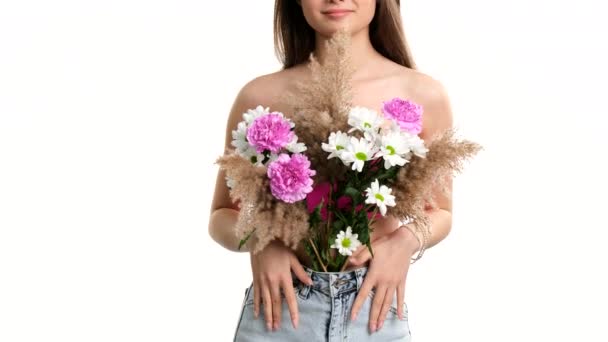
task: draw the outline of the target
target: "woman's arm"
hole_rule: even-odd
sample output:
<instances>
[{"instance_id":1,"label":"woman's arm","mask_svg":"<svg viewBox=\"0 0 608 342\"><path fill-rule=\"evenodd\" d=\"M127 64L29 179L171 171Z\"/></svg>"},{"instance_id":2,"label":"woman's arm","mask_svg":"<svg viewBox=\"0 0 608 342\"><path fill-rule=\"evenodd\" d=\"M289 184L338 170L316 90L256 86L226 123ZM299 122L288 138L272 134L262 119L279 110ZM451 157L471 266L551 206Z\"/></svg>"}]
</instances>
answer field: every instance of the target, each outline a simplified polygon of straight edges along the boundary
<instances>
[{"instance_id":1,"label":"woman's arm","mask_svg":"<svg viewBox=\"0 0 608 342\"><path fill-rule=\"evenodd\" d=\"M427 76L426 86L422 87L424 112L423 117L423 130L420 135L425 141L449 129L453 126L453 115L449 96L444 86L439 81ZM425 207L430 222L430 236L426 248L429 248L436 245L448 236L452 226L452 191L453 179L450 174L445 181L448 190L448 194L443 194L438 186L434 188L433 195L437 208L432 208L427 204Z\"/></svg>"},{"instance_id":2,"label":"woman's arm","mask_svg":"<svg viewBox=\"0 0 608 342\"><path fill-rule=\"evenodd\" d=\"M272 241L256 254L251 253L251 239L241 249L237 248L240 242L234 231L240 209L238 203L233 203L229 195L229 190L226 184L225 172L220 169L217 176L214 195L210 211L209 228L209 234L214 240L227 249L240 252L249 252L253 279L253 303L254 317L258 318L263 307L264 321L268 330L277 330L281 324L283 306L281 294L284 293L293 327L297 328L299 320L298 305L295 291L293 286L292 271L302 283L311 285L312 281L301 264L293 250L277 240ZM230 112L226 128L225 150L231 146L232 138L232 130L236 129L238 124L242 119L242 113L259 105L266 107L273 107L270 96L276 93L271 86L277 86L277 82L273 82L271 77L258 77L249 83L239 92Z\"/></svg>"},{"instance_id":3,"label":"woman's arm","mask_svg":"<svg viewBox=\"0 0 608 342\"><path fill-rule=\"evenodd\" d=\"M237 252L249 252L249 244L246 244L239 249L239 240L234 231L239 211L239 202L233 203L229 195L229 190L225 178L226 174L224 170L219 169L217 174L214 193L211 206L208 227L209 234L211 238L226 249ZM226 153L228 148L232 148L232 130L236 130L239 122L243 119L242 115L247 109L255 107L258 103L256 103L255 90L258 85L255 79L245 85L239 92L233 104L228 117L225 132L225 139L224 144Z\"/></svg>"},{"instance_id":4,"label":"woman's arm","mask_svg":"<svg viewBox=\"0 0 608 342\"><path fill-rule=\"evenodd\" d=\"M218 208L211 213L209 224L209 233L213 240L228 250L236 252L249 252L249 247L247 244L241 247L241 249L238 248L239 240L234 233L234 227L236 223L239 210L228 208Z\"/></svg>"},{"instance_id":5,"label":"woman's arm","mask_svg":"<svg viewBox=\"0 0 608 342\"><path fill-rule=\"evenodd\" d=\"M419 246L417 242L413 242L413 237L409 229L397 229L392 233L378 239L373 247L375 255L372 259L368 248L363 248L350 258L351 264L360 265L371 259L369 270L351 309L351 319L356 319L359 310L372 288L376 288L376 292L369 317L369 324L372 332L382 327L395 292L397 296L397 315L402 318L406 276L409 269L411 257ZM423 130L420 135L422 139L426 140L452 126L452 113L448 96L444 87L436 80L427 78L431 82L426 82L418 87L424 94L422 103L425 109L423 120ZM452 224L452 176L445 182L449 190L447 195L442 193L440 188L435 187L433 194L437 209L431 209L427 202L426 207L430 222L431 235L427 244L427 248L437 244L449 234ZM390 216L392 220L398 221L396 217Z\"/></svg>"}]
</instances>

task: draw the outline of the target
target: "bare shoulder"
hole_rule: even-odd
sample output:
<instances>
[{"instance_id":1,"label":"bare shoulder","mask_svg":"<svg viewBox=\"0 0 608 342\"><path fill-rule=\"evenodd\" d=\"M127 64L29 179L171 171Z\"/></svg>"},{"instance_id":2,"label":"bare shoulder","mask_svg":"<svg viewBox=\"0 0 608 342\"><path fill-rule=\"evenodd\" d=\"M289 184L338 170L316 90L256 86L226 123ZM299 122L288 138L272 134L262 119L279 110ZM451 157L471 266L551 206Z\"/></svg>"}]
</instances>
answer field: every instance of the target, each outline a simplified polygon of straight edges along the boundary
<instances>
[{"instance_id":1,"label":"bare shoulder","mask_svg":"<svg viewBox=\"0 0 608 342\"><path fill-rule=\"evenodd\" d=\"M246 107L249 106L266 105L274 101L273 95L276 94L276 90L281 87L280 83L284 77L282 78L283 70L258 76L248 82L240 89L235 102Z\"/></svg>"},{"instance_id":2,"label":"bare shoulder","mask_svg":"<svg viewBox=\"0 0 608 342\"><path fill-rule=\"evenodd\" d=\"M243 119L243 113L250 109L254 109L258 106L269 107L273 106L274 97L278 92L283 73L279 71L274 73L258 76L245 83L238 92L233 103L226 121L225 131L224 150L225 153L232 149L233 131L238 130L238 125ZM234 203L230 197L228 188L225 181L225 170L219 169L216 181L215 190L211 206L211 211L221 208L230 208L239 210L239 206L238 202Z\"/></svg>"},{"instance_id":3,"label":"bare shoulder","mask_svg":"<svg viewBox=\"0 0 608 342\"><path fill-rule=\"evenodd\" d=\"M266 107L280 106L280 94L287 89L293 88L294 80L300 78L302 74L302 67L294 67L294 68L278 70L278 71L256 77L245 84L239 92L235 101L235 105L245 108L250 108L259 105Z\"/></svg>"},{"instance_id":4,"label":"bare shoulder","mask_svg":"<svg viewBox=\"0 0 608 342\"><path fill-rule=\"evenodd\" d=\"M400 67L400 78L402 81L403 91L408 94L418 103L423 106L423 125L421 135L423 139L429 138L438 133L453 126L453 115L449 95L446 87L441 81L421 71L404 67Z\"/></svg>"},{"instance_id":5,"label":"bare shoulder","mask_svg":"<svg viewBox=\"0 0 608 342\"><path fill-rule=\"evenodd\" d=\"M226 125L225 146L229 147L232 139L231 132L237 129L238 123L243 120L242 114L258 106L269 107L273 110L280 109L279 98L282 89L288 88L292 82L294 70L282 70L258 76L245 83L238 92L230 110Z\"/></svg>"}]
</instances>

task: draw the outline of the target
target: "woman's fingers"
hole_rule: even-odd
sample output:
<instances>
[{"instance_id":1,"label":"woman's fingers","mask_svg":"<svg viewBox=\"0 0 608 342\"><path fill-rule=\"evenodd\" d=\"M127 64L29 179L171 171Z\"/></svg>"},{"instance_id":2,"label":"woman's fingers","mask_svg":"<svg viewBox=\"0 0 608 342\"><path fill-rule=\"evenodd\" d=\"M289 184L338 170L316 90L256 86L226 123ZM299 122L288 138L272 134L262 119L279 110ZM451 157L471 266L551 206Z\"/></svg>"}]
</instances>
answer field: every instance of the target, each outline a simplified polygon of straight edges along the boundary
<instances>
[{"instance_id":1,"label":"woman's fingers","mask_svg":"<svg viewBox=\"0 0 608 342\"><path fill-rule=\"evenodd\" d=\"M385 320L390 307L391 307L395 292L395 288L389 286L386 291L380 312L377 320L378 322L377 326L377 330L381 329Z\"/></svg>"},{"instance_id":2,"label":"woman's fingers","mask_svg":"<svg viewBox=\"0 0 608 342\"><path fill-rule=\"evenodd\" d=\"M260 294L260 290L259 281L254 281L253 285L254 303L254 317L256 320L259 316L259 309L261 297Z\"/></svg>"},{"instance_id":3,"label":"woman's fingers","mask_svg":"<svg viewBox=\"0 0 608 342\"><path fill-rule=\"evenodd\" d=\"M262 282L262 292L264 312L266 326L269 331L272 330L273 319L272 312L272 304L271 295L269 287L269 284L266 282Z\"/></svg>"},{"instance_id":4,"label":"woman's fingers","mask_svg":"<svg viewBox=\"0 0 608 342\"><path fill-rule=\"evenodd\" d=\"M374 277L369 275L365 277L357 295L353 303L351 311L351 320L355 320L359 310L362 305L366 299L373 286Z\"/></svg>"},{"instance_id":5,"label":"woman's fingers","mask_svg":"<svg viewBox=\"0 0 608 342\"><path fill-rule=\"evenodd\" d=\"M272 281L270 287L270 292L272 299L272 311L273 329L276 330L279 328L281 321L282 298L280 291L280 283L277 281Z\"/></svg>"},{"instance_id":6,"label":"woman's fingers","mask_svg":"<svg viewBox=\"0 0 608 342\"><path fill-rule=\"evenodd\" d=\"M295 291L292 282L291 278L283 279L283 287L286 301L288 306L293 327L297 329L299 319L298 314L298 308Z\"/></svg>"},{"instance_id":7,"label":"woman's fingers","mask_svg":"<svg viewBox=\"0 0 608 342\"><path fill-rule=\"evenodd\" d=\"M375 332L377 330L378 320L383 301L386 294L387 288L385 285L381 284L376 287L376 291L372 303L372 307L370 313L369 325L371 332Z\"/></svg>"},{"instance_id":8,"label":"woman's fingers","mask_svg":"<svg viewBox=\"0 0 608 342\"><path fill-rule=\"evenodd\" d=\"M355 257L362 253L365 250L369 248L364 244L362 244L353 251L350 257Z\"/></svg>"},{"instance_id":9,"label":"woman's fingers","mask_svg":"<svg viewBox=\"0 0 608 342\"><path fill-rule=\"evenodd\" d=\"M401 281L397 288L397 312L399 319L403 319L403 309L404 303L403 305L404 300L405 282Z\"/></svg>"},{"instance_id":10,"label":"woman's fingers","mask_svg":"<svg viewBox=\"0 0 608 342\"><path fill-rule=\"evenodd\" d=\"M254 304L254 317L256 320L259 316L260 302L262 301L261 290L262 292L260 279L257 273L257 268L256 261L252 253L250 253L250 260L253 277Z\"/></svg>"},{"instance_id":11,"label":"woman's fingers","mask_svg":"<svg viewBox=\"0 0 608 342\"><path fill-rule=\"evenodd\" d=\"M292 254L290 265L291 263L291 268L298 279L303 283L308 285L312 285L312 280L301 264L300 262L295 255L296 254Z\"/></svg>"},{"instance_id":12,"label":"woman's fingers","mask_svg":"<svg viewBox=\"0 0 608 342\"><path fill-rule=\"evenodd\" d=\"M350 264L358 266L363 264L370 259L371 259L371 254L368 247L366 245L364 249L365 250L363 250L355 255L351 256L347 259Z\"/></svg>"}]
</instances>

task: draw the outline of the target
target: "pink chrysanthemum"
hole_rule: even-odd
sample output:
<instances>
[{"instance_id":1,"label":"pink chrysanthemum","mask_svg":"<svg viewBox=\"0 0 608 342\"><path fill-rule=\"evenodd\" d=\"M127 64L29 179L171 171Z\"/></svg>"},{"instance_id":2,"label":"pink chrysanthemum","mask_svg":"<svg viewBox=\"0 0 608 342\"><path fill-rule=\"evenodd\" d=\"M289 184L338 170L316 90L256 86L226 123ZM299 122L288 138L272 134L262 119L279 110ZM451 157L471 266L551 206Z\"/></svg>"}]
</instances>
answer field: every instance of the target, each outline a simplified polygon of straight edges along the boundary
<instances>
[{"instance_id":1,"label":"pink chrysanthemum","mask_svg":"<svg viewBox=\"0 0 608 342\"><path fill-rule=\"evenodd\" d=\"M419 134L422 129L422 106L406 99L394 98L391 100L383 103L382 111L387 118L395 120L401 129L415 135Z\"/></svg>"},{"instance_id":2,"label":"pink chrysanthemum","mask_svg":"<svg viewBox=\"0 0 608 342\"><path fill-rule=\"evenodd\" d=\"M247 141L255 148L258 153L261 153L265 150L269 150L273 153L277 153L291 141L294 135L289 122L277 112L273 112L256 118L247 129Z\"/></svg>"},{"instance_id":3,"label":"pink chrysanthemum","mask_svg":"<svg viewBox=\"0 0 608 342\"><path fill-rule=\"evenodd\" d=\"M288 203L292 203L304 199L312 190L313 181L311 177L315 175L317 171L309 169L311 164L306 155L300 154L293 154L290 158L289 154L281 153L276 160L272 161L268 166L267 174L270 179L270 183L271 193L277 198Z\"/></svg>"}]
</instances>

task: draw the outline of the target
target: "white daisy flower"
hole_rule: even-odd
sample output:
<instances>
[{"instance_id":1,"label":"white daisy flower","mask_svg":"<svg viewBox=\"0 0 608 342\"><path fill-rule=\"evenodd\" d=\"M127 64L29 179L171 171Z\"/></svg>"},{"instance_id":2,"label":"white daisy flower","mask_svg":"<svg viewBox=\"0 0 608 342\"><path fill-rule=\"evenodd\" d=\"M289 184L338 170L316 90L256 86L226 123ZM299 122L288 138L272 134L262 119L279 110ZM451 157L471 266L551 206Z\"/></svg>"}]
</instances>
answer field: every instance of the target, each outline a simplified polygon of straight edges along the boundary
<instances>
[{"instance_id":1,"label":"white daisy flower","mask_svg":"<svg viewBox=\"0 0 608 342\"><path fill-rule=\"evenodd\" d=\"M384 125L382 128L383 133L386 134L396 132L401 132L401 129L399 125L396 120L391 119L389 120L388 121L388 125Z\"/></svg>"},{"instance_id":2,"label":"white daisy flower","mask_svg":"<svg viewBox=\"0 0 608 342\"><path fill-rule=\"evenodd\" d=\"M395 206L395 196L391 195L392 189L391 189L385 185L380 186L377 178L375 181L371 183L371 187L366 189L367 198L365 203L376 204L380 209L382 216L385 216L387 211L387 206Z\"/></svg>"},{"instance_id":3,"label":"white daisy flower","mask_svg":"<svg viewBox=\"0 0 608 342\"><path fill-rule=\"evenodd\" d=\"M253 146L249 146L249 148L242 153L241 156L248 160L253 164L257 166L263 166L264 155L262 153L258 153Z\"/></svg>"},{"instance_id":4,"label":"white daisy flower","mask_svg":"<svg viewBox=\"0 0 608 342\"><path fill-rule=\"evenodd\" d=\"M266 165L268 165L273 162L277 159L278 159L279 155L278 153L270 153L268 161L267 160Z\"/></svg>"},{"instance_id":5,"label":"white daisy flower","mask_svg":"<svg viewBox=\"0 0 608 342\"><path fill-rule=\"evenodd\" d=\"M352 234L352 230L351 226L347 226L346 232L340 231L336 238L334 243L329 247L333 248L337 248L339 253L342 255L346 255L350 256L362 243L357 239L359 234Z\"/></svg>"},{"instance_id":6,"label":"white daisy flower","mask_svg":"<svg viewBox=\"0 0 608 342\"><path fill-rule=\"evenodd\" d=\"M403 136L403 138L407 143L409 150L415 154L420 157L425 157L428 150L424 144L424 140L423 140L417 135L412 134L406 131L401 131L400 127L395 120L390 120L390 124L388 128L383 129L383 134L387 135L393 133L401 133ZM404 156L408 161L411 156L411 152Z\"/></svg>"},{"instance_id":7,"label":"white daisy flower","mask_svg":"<svg viewBox=\"0 0 608 342\"><path fill-rule=\"evenodd\" d=\"M402 166L409 161L409 158L404 158L410 153L410 148L408 144L409 140L399 132L393 131L385 135L381 136L381 145L380 147L381 155L384 160L384 165L385 169L389 169L391 167L397 165Z\"/></svg>"},{"instance_id":8,"label":"white daisy flower","mask_svg":"<svg viewBox=\"0 0 608 342\"><path fill-rule=\"evenodd\" d=\"M248 126L258 117L264 115L269 114L269 107L264 108L260 105L259 105L254 109L248 109L248 111L242 115L244 120L245 120L246 125Z\"/></svg>"},{"instance_id":9,"label":"white daisy flower","mask_svg":"<svg viewBox=\"0 0 608 342\"><path fill-rule=\"evenodd\" d=\"M361 172L365 162L371 160L373 156L377 151L376 147L364 138L357 139L356 137L350 137L350 142L347 146L345 151L340 155L340 159L341 159L346 163L352 163L352 170L356 170L359 172Z\"/></svg>"},{"instance_id":10,"label":"white daisy flower","mask_svg":"<svg viewBox=\"0 0 608 342\"><path fill-rule=\"evenodd\" d=\"M293 138L285 148L289 151L293 153L301 153L307 150L307 148L304 143L298 142L298 137L294 134Z\"/></svg>"},{"instance_id":11,"label":"white daisy flower","mask_svg":"<svg viewBox=\"0 0 608 342\"><path fill-rule=\"evenodd\" d=\"M291 128L293 129L295 126L295 124L290 118L284 117L286 121L288 121L290 125Z\"/></svg>"},{"instance_id":12,"label":"white daisy flower","mask_svg":"<svg viewBox=\"0 0 608 342\"><path fill-rule=\"evenodd\" d=\"M348 133L358 130L364 132L376 131L383 124L384 118L375 111L365 107L356 106L351 109L348 115L348 124L352 126Z\"/></svg>"},{"instance_id":13,"label":"white daisy flower","mask_svg":"<svg viewBox=\"0 0 608 342\"><path fill-rule=\"evenodd\" d=\"M251 147L248 141L246 136L247 128L247 124L243 121L238 123L237 130L232 130L232 136L233 140L231 145L235 147L238 154L243 155L247 149Z\"/></svg>"},{"instance_id":14,"label":"white daisy flower","mask_svg":"<svg viewBox=\"0 0 608 342\"><path fill-rule=\"evenodd\" d=\"M370 130L363 132L363 136L370 144L378 146L381 144L381 139L382 135L381 134L380 135L378 130Z\"/></svg>"},{"instance_id":15,"label":"white daisy flower","mask_svg":"<svg viewBox=\"0 0 608 342\"><path fill-rule=\"evenodd\" d=\"M231 178L227 176L225 177L226 183L228 188L233 189L236 184L236 182Z\"/></svg>"},{"instance_id":16,"label":"white daisy flower","mask_svg":"<svg viewBox=\"0 0 608 342\"><path fill-rule=\"evenodd\" d=\"M254 109L250 109L245 113L243 114L243 118L244 118L248 126L258 117L264 115L270 114L269 106L265 108L259 105ZM291 128L295 127L295 123L289 118L284 115L284 113L275 111L271 113L278 115L282 118L289 122Z\"/></svg>"},{"instance_id":17,"label":"white daisy flower","mask_svg":"<svg viewBox=\"0 0 608 342\"><path fill-rule=\"evenodd\" d=\"M328 139L328 143L322 143L322 149L325 151L330 153L326 159L330 159L335 157L339 157L346 149L349 144L349 138L348 134L339 131L337 132L331 132L331 133Z\"/></svg>"},{"instance_id":18,"label":"white daisy flower","mask_svg":"<svg viewBox=\"0 0 608 342\"><path fill-rule=\"evenodd\" d=\"M425 158L426 154L429 150L428 149L424 144L424 140L421 139L418 135L410 134L409 135L408 144L411 151L412 152L416 155L420 157Z\"/></svg>"}]
</instances>

